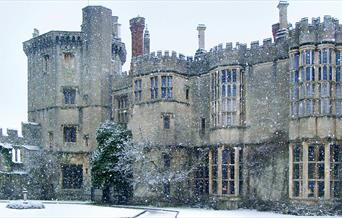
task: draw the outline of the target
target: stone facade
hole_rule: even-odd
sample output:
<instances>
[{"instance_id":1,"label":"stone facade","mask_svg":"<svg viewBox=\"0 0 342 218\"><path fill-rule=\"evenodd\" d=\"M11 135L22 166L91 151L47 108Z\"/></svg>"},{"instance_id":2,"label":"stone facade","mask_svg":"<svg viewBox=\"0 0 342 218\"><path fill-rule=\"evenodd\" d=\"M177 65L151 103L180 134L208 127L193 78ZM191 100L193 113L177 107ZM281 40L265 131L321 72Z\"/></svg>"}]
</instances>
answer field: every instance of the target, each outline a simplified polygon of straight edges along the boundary
<instances>
[{"instance_id":1,"label":"stone facade","mask_svg":"<svg viewBox=\"0 0 342 218\"><path fill-rule=\"evenodd\" d=\"M22 192L23 188L28 188L27 179L28 174L31 167L32 161L35 157L36 153L41 149L41 128L39 124L35 123L22 123L22 136L18 136L17 130L7 129L7 135L3 135L1 128L0 131L0 199L17 199L22 198Z\"/></svg>"},{"instance_id":2,"label":"stone facade","mask_svg":"<svg viewBox=\"0 0 342 218\"><path fill-rule=\"evenodd\" d=\"M129 73L121 73L121 67L126 58L125 47L119 36L117 17L113 17L109 9L98 6L89 6L83 9L83 23L81 32L52 31L42 35L35 33L34 38L24 43L24 50L28 57L28 109L29 121L38 122L42 127L42 143L45 149L56 153L60 161L60 197L68 199L68 192L79 198L89 198L91 185L89 163L89 156L96 146L95 131L101 122L108 119L124 124L133 132L133 143L149 145L144 156L150 158L149 164L134 163L134 174L137 178L144 173L155 170L156 165L163 171L188 171L186 179L174 181L170 179L154 186L141 184L135 187L133 200L139 202L153 201L194 202L208 202L222 208L236 208L249 200L319 202L330 203L340 199L341 139L342 135L341 112L340 61L341 27L337 20L326 16L323 23L316 19L310 25L305 18L293 28L287 24L287 2L279 1L279 23L272 26L273 38L265 39L261 46L257 40L249 45L237 43L234 47L231 43L221 44L205 51L205 25L199 25L199 47L193 58L171 51L149 53L150 33L145 29L145 19L141 17L130 19L130 27L132 34L132 58ZM81 184L76 181L70 186L64 187L66 168L74 169L73 173L81 177ZM306 95L307 85L315 90L311 96ZM325 94L323 84L333 88ZM309 78L305 79L307 67ZM298 94L303 89L304 95Z\"/></svg>"}]
</instances>

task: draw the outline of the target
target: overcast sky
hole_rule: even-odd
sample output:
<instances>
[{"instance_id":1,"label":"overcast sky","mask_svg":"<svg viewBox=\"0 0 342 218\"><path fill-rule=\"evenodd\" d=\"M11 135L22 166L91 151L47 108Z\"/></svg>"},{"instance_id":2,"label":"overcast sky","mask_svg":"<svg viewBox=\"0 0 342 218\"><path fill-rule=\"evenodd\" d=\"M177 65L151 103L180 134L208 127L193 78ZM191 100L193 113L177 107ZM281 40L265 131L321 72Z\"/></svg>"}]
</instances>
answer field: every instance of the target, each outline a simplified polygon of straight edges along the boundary
<instances>
[{"instance_id":1,"label":"overcast sky","mask_svg":"<svg viewBox=\"0 0 342 218\"><path fill-rule=\"evenodd\" d=\"M0 128L14 128L19 129L21 121L27 121L27 60L22 48L22 42L30 39L34 28L38 28L41 34L53 30L60 30L79 31L82 18L82 8L88 5L102 5L111 9L114 15L119 16L119 21L122 25L122 39L126 44L128 55L124 70L128 70L130 55L130 45L131 41L129 27L129 19L138 15L145 17L151 37L151 51L164 50L174 50L187 56L193 55L198 45L196 28L199 23L203 23L207 26L206 35L206 50L220 43L233 42L238 42L250 44L251 41L260 40L271 37L271 25L278 22L278 0L234 0L208 1L201 0L193 1L189 0L177 1L154 0L146 1L140 0L132 1L128 0L124 1L68 0L42 0L38 1L28 0L0 0L0 115ZM294 24L304 17L315 17L327 15L342 19L342 0L333 1L325 0L289 0L288 17L289 22Z\"/></svg>"}]
</instances>

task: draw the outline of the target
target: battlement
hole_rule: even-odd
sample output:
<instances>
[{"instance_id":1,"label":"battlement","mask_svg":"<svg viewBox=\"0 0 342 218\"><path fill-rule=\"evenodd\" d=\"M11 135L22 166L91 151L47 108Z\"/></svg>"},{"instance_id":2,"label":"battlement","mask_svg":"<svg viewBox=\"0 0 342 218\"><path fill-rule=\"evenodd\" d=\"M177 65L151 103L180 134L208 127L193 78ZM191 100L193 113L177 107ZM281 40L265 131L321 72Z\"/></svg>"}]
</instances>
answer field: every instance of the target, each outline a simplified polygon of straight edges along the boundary
<instances>
[{"instance_id":1,"label":"battlement","mask_svg":"<svg viewBox=\"0 0 342 218\"><path fill-rule=\"evenodd\" d=\"M244 44L237 42L234 47L232 42L225 43L225 47L222 43L210 49L210 51L206 53L201 53L200 57L195 56L195 58L189 56L187 57L182 54L178 54L174 51L170 52L171 51L159 51L132 58L132 70L133 76L148 74L154 72L164 71L168 72L170 71L175 72L189 76L208 72L209 70L218 66L229 65L251 65L260 63L269 62L280 59L284 59L288 57L288 45L286 41L280 41L276 43L272 43L272 38L266 38L261 45L258 41L252 41L249 48L247 48L247 44Z\"/></svg>"},{"instance_id":2,"label":"battlement","mask_svg":"<svg viewBox=\"0 0 342 218\"><path fill-rule=\"evenodd\" d=\"M238 42L233 47L233 43L229 42L225 44L225 48L222 43L213 48L207 53L207 57L210 64L209 68L211 69L217 66L224 65L251 65L259 63L268 62L279 59L287 58L287 45L285 41L274 43L272 42L272 38L266 38L261 45L258 41L254 41L250 43L250 48L247 48L247 44L242 44Z\"/></svg>"},{"instance_id":3,"label":"battlement","mask_svg":"<svg viewBox=\"0 0 342 218\"><path fill-rule=\"evenodd\" d=\"M182 54L178 54L174 51L167 51L169 50L163 52L159 50L159 51L132 58L132 72L134 76L152 73L153 72L160 71L171 72L169 71L176 72L181 74L188 75L190 69L189 68L190 64L194 61L194 58L190 56L186 57Z\"/></svg>"},{"instance_id":4,"label":"battlement","mask_svg":"<svg viewBox=\"0 0 342 218\"><path fill-rule=\"evenodd\" d=\"M44 34L35 37L29 40L24 42L23 45L24 52L27 54L38 52L47 48L49 48L58 45L63 45L78 46L82 45L82 33L80 32L66 31L51 31Z\"/></svg>"},{"instance_id":5,"label":"battlement","mask_svg":"<svg viewBox=\"0 0 342 218\"><path fill-rule=\"evenodd\" d=\"M325 15L322 22L320 17L314 18L311 19L311 23L307 17L303 18L295 24L295 28L290 30L289 35L290 39L289 40L289 44L290 48L296 48L308 44L331 43L342 44L342 25L339 24L339 20L332 17L328 15Z\"/></svg>"},{"instance_id":6,"label":"battlement","mask_svg":"<svg viewBox=\"0 0 342 218\"><path fill-rule=\"evenodd\" d=\"M7 129L6 133L8 135L4 135L2 130L0 127L0 143L10 145L12 144L15 145L36 146L41 144L41 127L39 124L35 123L22 123L22 136L18 136L18 130L12 129Z\"/></svg>"}]
</instances>

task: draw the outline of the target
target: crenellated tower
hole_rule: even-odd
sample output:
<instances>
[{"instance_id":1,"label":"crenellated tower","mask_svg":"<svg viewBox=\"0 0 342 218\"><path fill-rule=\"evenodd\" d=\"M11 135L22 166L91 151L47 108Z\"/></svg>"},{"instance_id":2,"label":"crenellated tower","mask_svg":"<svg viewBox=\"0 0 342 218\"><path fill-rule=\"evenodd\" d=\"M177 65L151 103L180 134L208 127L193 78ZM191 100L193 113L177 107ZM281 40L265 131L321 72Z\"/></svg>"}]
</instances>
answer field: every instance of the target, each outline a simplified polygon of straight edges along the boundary
<instances>
[{"instance_id":1,"label":"crenellated tower","mask_svg":"<svg viewBox=\"0 0 342 218\"><path fill-rule=\"evenodd\" d=\"M125 47L120 38L117 17L113 17L110 9L100 6L88 6L83 9L83 19L81 31L52 31L32 38L24 43L24 50L28 58L28 118L30 122L38 122L42 128L42 143L45 149L54 153L58 156L60 165L60 176L56 190L60 199L90 199L91 178L90 155L97 145L96 138L96 129L103 122L111 118L112 96L112 84L113 76L121 73L121 66L125 62L126 54Z\"/></svg>"}]
</instances>

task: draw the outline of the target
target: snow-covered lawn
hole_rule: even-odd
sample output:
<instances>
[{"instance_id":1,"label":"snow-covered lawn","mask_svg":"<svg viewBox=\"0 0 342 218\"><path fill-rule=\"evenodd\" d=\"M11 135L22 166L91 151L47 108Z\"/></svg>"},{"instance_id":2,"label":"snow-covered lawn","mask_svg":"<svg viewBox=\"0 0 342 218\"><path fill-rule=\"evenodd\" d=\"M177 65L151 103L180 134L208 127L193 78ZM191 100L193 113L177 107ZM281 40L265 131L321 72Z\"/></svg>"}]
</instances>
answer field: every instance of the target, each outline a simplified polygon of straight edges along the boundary
<instances>
[{"instance_id":1,"label":"snow-covered lawn","mask_svg":"<svg viewBox=\"0 0 342 218\"><path fill-rule=\"evenodd\" d=\"M45 209L12 209L6 208L7 203L0 203L0 217L3 218L109 218L128 217L132 217L144 211L143 210L135 209L128 209L108 207L104 207L91 205L73 204L50 204L45 203Z\"/></svg>"},{"instance_id":2,"label":"snow-covered lawn","mask_svg":"<svg viewBox=\"0 0 342 218\"><path fill-rule=\"evenodd\" d=\"M211 210L187 208L159 208L162 210L148 209L144 213L144 209L105 207L91 205L75 204L66 204L58 203L60 204L45 203L45 209L26 209L22 210L18 209L12 209L6 208L7 203L0 203L0 217L3 218L72 218L101 218L134 217L140 214L139 218L147 218L158 217L165 218L170 217L174 218L179 211L178 218L209 218L213 217L218 218L252 218L257 217L270 218L274 218L278 217L283 218L301 218L298 216L284 215L268 212L260 212L252 210L245 210L243 209L227 211L229 210ZM323 216L320 218L331 218L331 216Z\"/></svg>"}]
</instances>

